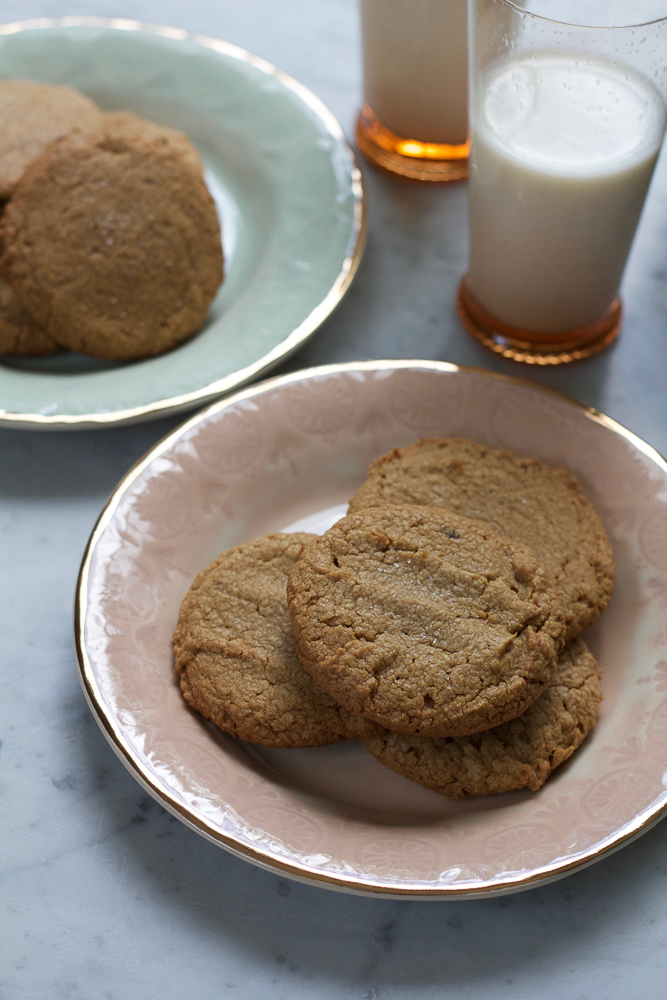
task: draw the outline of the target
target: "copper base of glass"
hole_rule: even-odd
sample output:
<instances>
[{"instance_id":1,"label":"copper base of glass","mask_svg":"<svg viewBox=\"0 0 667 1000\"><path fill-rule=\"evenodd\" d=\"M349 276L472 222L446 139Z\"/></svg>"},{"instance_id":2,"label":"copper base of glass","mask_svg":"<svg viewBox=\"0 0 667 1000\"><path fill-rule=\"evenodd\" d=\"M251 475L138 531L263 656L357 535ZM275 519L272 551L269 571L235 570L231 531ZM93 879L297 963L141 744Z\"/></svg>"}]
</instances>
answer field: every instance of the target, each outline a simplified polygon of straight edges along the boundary
<instances>
[{"instance_id":1,"label":"copper base of glass","mask_svg":"<svg viewBox=\"0 0 667 1000\"><path fill-rule=\"evenodd\" d=\"M601 320L586 327L557 334L535 334L503 323L484 310L472 295L464 276L459 286L457 297L457 307L460 318L468 332L487 349L508 359L526 364L545 366L554 366L568 364L588 358L604 350L619 336L622 313L621 301L617 298Z\"/></svg>"},{"instance_id":2,"label":"copper base of glass","mask_svg":"<svg viewBox=\"0 0 667 1000\"><path fill-rule=\"evenodd\" d=\"M464 180L468 175L468 162L470 143L457 144L427 143L417 140L402 138L383 126L369 106L364 104L357 119L355 137L358 148L373 165L390 174L408 180L441 183Z\"/></svg>"}]
</instances>

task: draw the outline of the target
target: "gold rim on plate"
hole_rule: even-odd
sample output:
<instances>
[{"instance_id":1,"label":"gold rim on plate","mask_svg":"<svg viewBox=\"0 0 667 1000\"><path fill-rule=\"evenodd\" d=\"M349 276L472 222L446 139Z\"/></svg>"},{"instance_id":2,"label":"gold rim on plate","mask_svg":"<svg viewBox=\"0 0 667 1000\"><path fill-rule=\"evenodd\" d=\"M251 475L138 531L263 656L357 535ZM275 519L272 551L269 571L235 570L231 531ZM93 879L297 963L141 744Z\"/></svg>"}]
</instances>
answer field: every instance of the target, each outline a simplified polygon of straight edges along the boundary
<instances>
[{"instance_id":1,"label":"gold rim on plate","mask_svg":"<svg viewBox=\"0 0 667 1000\"><path fill-rule=\"evenodd\" d=\"M117 755L143 787L163 806L193 830L237 856L271 872L282 874L307 884L317 884L331 889L360 895L428 899L460 899L501 895L545 884L588 866L619 849L646 832L667 814L667 803L648 807L593 849L581 852L575 860L562 860L536 867L529 876L518 874L502 881L494 880L475 886L438 888L422 887L404 888L374 881L370 878L329 876L299 863L290 864L244 844L209 826L156 782L151 772L136 756L104 704L85 645L84 628L86 618L88 581L92 557L98 541L111 521L125 493L146 468L192 427L215 413L273 389L316 377L348 372L370 372L418 369L444 373L468 373L525 387L562 400L582 411L590 419L623 438L649 458L667 475L667 463L657 451L633 433L599 411L563 394L517 377L444 362L417 360L382 360L321 366L266 380L218 401L187 420L153 446L126 474L109 498L100 514L86 547L76 587L74 626L79 675L85 696L98 723Z\"/></svg>"},{"instance_id":2,"label":"gold rim on plate","mask_svg":"<svg viewBox=\"0 0 667 1000\"><path fill-rule=\"evenodd\" d=\"M317 116L333 139L347 149L351 163L350 177L354 203L351 237L355 249L344 260L340 271L325 297L284 340L252 364L194 391L164 398L148 404L105 413L48 415L8 411L0 408L0 426L28 429L87 429L137 422L147 418L158 418L204 405L264 374L298 350L332 312L344 296L358 268L365 245L367 225L366 198L362 175L354 152L348 142L338 121L318 97L303 85L268 62L235 45L212 37L162 25L121 18L67 16L63 17L30 19L0 25L0 37L37 29L82 27L105 28L130 32L138 31L197 44L249 65L273 77L294 94Z\"/></svg>"}]
</instances>

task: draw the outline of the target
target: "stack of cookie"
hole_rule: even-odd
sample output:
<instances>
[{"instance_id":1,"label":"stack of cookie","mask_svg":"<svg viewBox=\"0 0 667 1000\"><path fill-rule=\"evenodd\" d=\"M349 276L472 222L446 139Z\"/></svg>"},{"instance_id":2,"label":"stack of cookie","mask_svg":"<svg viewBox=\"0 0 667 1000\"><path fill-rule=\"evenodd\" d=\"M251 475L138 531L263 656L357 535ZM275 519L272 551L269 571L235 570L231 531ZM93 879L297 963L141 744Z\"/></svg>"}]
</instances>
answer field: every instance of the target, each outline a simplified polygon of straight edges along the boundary
<instances>
[{"instance_id":1,"label":"stack of cookie","mask_svg":"<svg viewBox=\"0 0 667 1000\"><path fill-rule=\"evenodd\" d=\"M156 355L170 349L200 329L222 278L222 252L216 208L203 179L200 156L184 134L153 124L127 112L102 113L91 100L71 88L12 80L0 82L0 200L4 203L0 234L3 251L0 267L0 354L43 355L67 348L106 360L125 360Z\"/></svg>"},{"instance_id":2,"label":"stack of cookie","mask_svg":"<svg viewBox=\"0 0 667 1000\"><path fill-rule=\"evenodd\" d=\"M462 440L427 440L377 459L350 505L350 513L322 536L274 535L228 551L200 574L184 601L175 637L176 667L187 702L227 731L247 740L273 746L312 746L356 736L376 758L400 773L450 798L541 786L554 768L572 753L594 725L601 696L599 669L579 633L596 619L609 602L614 584L614 560L601 522L566 471Z\"/></svg>"}]
</instances>

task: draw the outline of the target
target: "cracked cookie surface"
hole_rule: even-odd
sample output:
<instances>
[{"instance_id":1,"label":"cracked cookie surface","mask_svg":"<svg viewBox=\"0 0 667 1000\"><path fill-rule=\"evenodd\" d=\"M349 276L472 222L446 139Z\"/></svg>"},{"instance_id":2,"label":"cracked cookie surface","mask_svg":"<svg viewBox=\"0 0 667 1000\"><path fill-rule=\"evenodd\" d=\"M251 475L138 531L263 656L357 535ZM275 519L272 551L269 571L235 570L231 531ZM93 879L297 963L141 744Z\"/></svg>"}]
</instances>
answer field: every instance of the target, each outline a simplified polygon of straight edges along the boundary
<instances>
[{"instance_id":1,"label":"cracked cookie surface","mask_svg":"<svg viewBox=\"0 0 667 1000\"><path fill-rule=\"evenodd\" d=\"M303 747L324 745L376 731L365 719L354 719L325 693L302 667L296 652L287 605L286 586L288 575L307 543L316 536L304 533L270 535L226 551L197 576L182 604L174 640L176 664L182 691L188 703L224 730L249 742L276 747Z\"/></svg>"},{"instance_id":2,"label":"cracked cookie surface","mask_svg":"<svg viewBox=\"0 0 667 1000\"><path fill-rule=\"evenodd\" d=\"M20 356L42 356L49 355L61 350L60 346L44 331L22 305L11 287L7 282L0 279L0 354Z\"/></svg>"},{"instance_id":3,"label":"cracked cookie surface","mask_svg":"<svg viewBox=\"0 0 667 1000\"><path fill-rule=\"evenodd\" d=\"M391 730L432 736L465 735L495 726L522 713L543 692L557 663L564 632L562 603L549 578L530 549L494 532L489 526L440 509L412 505L376 507L348 515L308 545L289 577L288 598L298 653L305 667L334 699L351 711Z\"/></svg>"},{"instance_id":4,"label":"cracked cookie surface","mask_svg":"<svg viewBox=\"0 0 667 1000\"><path fill-rule=\"evenodd\" d=\"M535 459L520 458L511 452L495 450L464 439L424 439L417 443L381 456L369 467L368 478L350 502L350 512L384 504L422 504L450 509L461 515L486 522L497 531L532 548L551 576L563 600L568 640L593 623L609 602L614 588L615 570L613 555L601 521L567 470L548 466Z\"/></svg>"},{"instance_id":5,"label":"cracked cookie surface","mask_svg":"<svg viewBox=\"0 0 667 1000\"><path fill-rule=\"evenodd\" d=\"M361 739L367 750L381 762L406 777L451 799L459 799L469 795L483 795L526 788L535 791L541 787L553 771L571 755L595 725L602 694L600 688L600 673L595 659L581 639L574 639L562 651L557 668L545 692L521 716L490 730L466 737L437 739L408 735L385 733Z\"/></svg>"},{"instance_id":6,"label":"cracked cookie surface","mask_svg":"<svg viewBox=\"0 0 667 1000\"><path fill-rule=\"evenodd\" d=\"M223 276L220 231L215 204L204 182L175 140L157 141L155 126L144 135L112 114L107 131L86 135L71 135L52 144L23 174L5 211L1 230L5 248L1 267L24 306L59 345L103 359L118 360L154 356L172 348L200 329Z\"/></svg>"},{"instance_id":7,"label":"cracked cookie surface","mask_svg":"<svg viewBox=\"0 0 667 1000\"><path fill-rule=\"evenodd\" d=\"M168 150L177 154L201 177L203 170L203 163L200 153L184 133L146 120L128 111L105 112L102 116L100 131L102 135L113 139L138 140L144 144L153 145L158 152Z\"/></svg>"}]
</instances>

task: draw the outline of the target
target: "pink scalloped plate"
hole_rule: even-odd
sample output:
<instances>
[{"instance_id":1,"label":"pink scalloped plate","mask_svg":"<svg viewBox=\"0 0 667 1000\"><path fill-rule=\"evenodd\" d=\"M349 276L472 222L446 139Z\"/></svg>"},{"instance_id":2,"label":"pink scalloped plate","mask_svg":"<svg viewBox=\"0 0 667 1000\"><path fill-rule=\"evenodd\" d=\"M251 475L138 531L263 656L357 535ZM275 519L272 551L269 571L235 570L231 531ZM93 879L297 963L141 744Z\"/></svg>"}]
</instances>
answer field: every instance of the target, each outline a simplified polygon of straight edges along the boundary
<instances>
[{"instance_id":1,"label":"pink scalloped plate","mask_svg":"<svg viewBox=\"0 0 667 1000\"><path fill-rule=\"evenodd\" d=\"M530 383L443 363L383 361L324 367L270 380L237 393L194 416L153 448L118 485L93 531L82 567L77 596L76 633L82 682L91 707L116 752L144 787L187 825L236 855L281 874L342 891L423 898L466 898L512 892L553 880L599 859L646 831L667 811L667 465L653 449L603 415ZM247 745L222 733L186 707L174 678L171 639L181 601L196 573L225 548L277 529L324 530L342 515L375 456L425 436L461 436L569 468L606 525L617 560L617 587L609 609L585 637L603 669L603 701L598 725L579 750L537 793L521 792L450 802L383 767L355 742L308 750L276 750Z\"/></svg>"}]
</instances>

